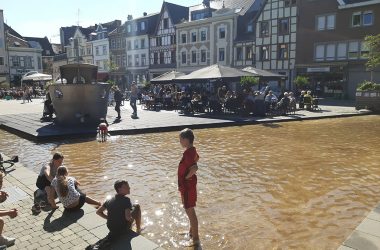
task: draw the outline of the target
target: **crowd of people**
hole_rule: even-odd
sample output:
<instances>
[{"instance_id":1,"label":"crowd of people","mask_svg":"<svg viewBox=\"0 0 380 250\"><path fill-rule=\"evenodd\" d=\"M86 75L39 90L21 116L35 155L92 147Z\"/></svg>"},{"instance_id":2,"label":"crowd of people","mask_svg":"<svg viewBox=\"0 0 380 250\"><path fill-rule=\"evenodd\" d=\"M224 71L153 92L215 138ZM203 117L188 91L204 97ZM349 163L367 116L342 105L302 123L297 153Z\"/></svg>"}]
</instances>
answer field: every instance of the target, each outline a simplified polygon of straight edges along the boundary
<instances>
[{"instance_id":1,"label":"crowd of people","mask_svg":"<svg viewBox=\"0 0 380 250\"><path fill-rule=\"evenodd\" d=\"M34 86L25 86L17 88L13 87L8 89L2 88L0 90L0 99L15 100L23 100L23 104L26 100L28 102L32 102L32 98L37 98L45 95L45 92L43 88L44 87L32 85Z\"/></svg>"}]
</instances>

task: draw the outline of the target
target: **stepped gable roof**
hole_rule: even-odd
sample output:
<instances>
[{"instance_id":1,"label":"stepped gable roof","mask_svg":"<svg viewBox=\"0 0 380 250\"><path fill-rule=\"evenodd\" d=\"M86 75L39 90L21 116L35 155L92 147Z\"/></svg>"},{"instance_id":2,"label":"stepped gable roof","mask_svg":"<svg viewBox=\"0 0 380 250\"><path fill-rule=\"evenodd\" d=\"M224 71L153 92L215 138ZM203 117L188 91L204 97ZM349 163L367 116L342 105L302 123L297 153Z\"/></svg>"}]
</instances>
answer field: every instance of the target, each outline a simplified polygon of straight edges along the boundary
<instances>
[{"instance_id":1,"label":"stepped gable roof","mask_svg":"<svg viewBox=\"0 0 380 250\"><path fill-rule=\"evenodd\" d=\"M53 49L52 45L48 39L47 37L42 38L36 37L25 37L25 40L28 41L31 46L34 47L30 42L35 42L39 44L41 49L42 49L42 56L54 56L55 54L54 50Z\"/></svg>"}]
</instances>

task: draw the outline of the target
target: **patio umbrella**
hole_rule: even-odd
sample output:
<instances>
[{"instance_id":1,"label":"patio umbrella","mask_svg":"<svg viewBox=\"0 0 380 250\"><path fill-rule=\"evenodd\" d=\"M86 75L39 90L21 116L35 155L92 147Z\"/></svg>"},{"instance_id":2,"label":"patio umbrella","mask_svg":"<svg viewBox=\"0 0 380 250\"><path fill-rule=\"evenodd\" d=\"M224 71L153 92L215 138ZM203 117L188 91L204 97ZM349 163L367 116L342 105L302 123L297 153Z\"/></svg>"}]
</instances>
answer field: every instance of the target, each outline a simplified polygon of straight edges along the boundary
<instances>
[{"instance_id":1,"label":"patio umbrella","mask_svg":"<svg viewBox=\"0 0 380 250\"><path fill-rule=\"evenodd\" d=\"M47 81L52 80L52 76L47 74L37 73L29 75L23 77L22 80L24 81L28 80L37 81Z\"/></svg>"},{"instance_id":2,"label":"patio umbrella","mask_svg":"<svg viewBox=\"0 0 380 250\"><path fill-rule=\"evenodd\" d=\"M217 64L215 64L210 66L194 71L190 74L178 77L175 79L180 81L185 80L200 80L221 79L225 79L238 78L248 76L255 76L255 74L238 69L230 67Z\"/></svg>"},{"instance_id":3,"label":"patio umbrella","mask_svg":"<svg viewBox=\"0 0 380 250\"><path fill-rule=\"evenodd\" d=\"M247 67L241 70L251 73L258 77L275 78L285 78L286 76L274 73L266 70L254 68L252 67Z\"/></svg>"},{"instance_id":4,"label":"patio umbrella","mask_svg":"<svg viewBox=\"0 0 380 250\"><path fill-rule=\"evenodd\" d=\"M152 79L151 82L152 83L168 83L172 82L175 78L185 75L184 73L176 71L169 71L171 72L167 72L159 76Z\"/></svg>"}]
</instances>

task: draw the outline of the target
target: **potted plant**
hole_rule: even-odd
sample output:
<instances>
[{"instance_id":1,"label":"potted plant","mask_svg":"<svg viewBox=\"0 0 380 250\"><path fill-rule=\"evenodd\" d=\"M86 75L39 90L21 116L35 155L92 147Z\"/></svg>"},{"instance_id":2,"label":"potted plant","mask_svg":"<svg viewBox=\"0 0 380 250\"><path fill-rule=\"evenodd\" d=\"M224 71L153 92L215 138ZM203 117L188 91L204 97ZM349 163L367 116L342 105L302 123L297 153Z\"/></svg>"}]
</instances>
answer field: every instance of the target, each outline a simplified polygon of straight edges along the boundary
<instances>
[{"instance_id":1,"label":"potted plant","mask_svg":"<svg viewBox=\"0 0 380 250\"><path fill-rule=\"evenodd\" d=\"M309 81L308 77L304 76L300 76L300 75L296 77L294 81L294 82L298 89L304 89L307 84L308 86Z\"/></svg>"},{"instance_id":2,"label":"potted plant","mask_svg":"<svg viewBox=\"0 0 380 250\"><path fill-rule=\"evenodd\" d=\"M378 84L374 82L365 80L361 83L357 89L356 96L356 109L359 109L364 108L379 112L380 110L380 84Z\"/></svg>"}]
</instances>

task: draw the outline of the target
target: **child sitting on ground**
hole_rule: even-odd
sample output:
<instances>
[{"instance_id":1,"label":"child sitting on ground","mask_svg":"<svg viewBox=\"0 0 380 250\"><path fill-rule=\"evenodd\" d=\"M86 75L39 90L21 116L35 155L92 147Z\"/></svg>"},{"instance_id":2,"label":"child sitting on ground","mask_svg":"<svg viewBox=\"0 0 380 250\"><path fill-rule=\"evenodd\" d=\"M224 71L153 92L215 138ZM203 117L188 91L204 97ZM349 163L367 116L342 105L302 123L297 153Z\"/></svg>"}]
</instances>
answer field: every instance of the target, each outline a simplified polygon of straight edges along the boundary
<instances>
[{"instance_id":1,"label":"child sitting on ground","mask_svg":"<svg viewBox=\"0 0 380 250\"><path fill-rule=\"evenodd\" d=\"M98 133L99 141L104 142L107 140L108 132L108 127L109 125L105 118L101 118L100 121L100 123L98 127Z\"/></svg>"},{"instance_id":2,"label":"child sitting on ground","mask_svg":"<svg viewBox=\"0 0 380 250\"><path fill-rule=\"evenodd\" d=\"M83 193L81 191L78 187L80 185L78 181L73 177L69 177L67 168L61 165L57 170L57 176L52 180L51 184L54 188L57 194L59 199L63 205L66 211L71 212L69 211L74 211L78 210L86 203L98 206L96 207L102 206L100 202L95 200Z\"/></svg>"}]
</instances>

